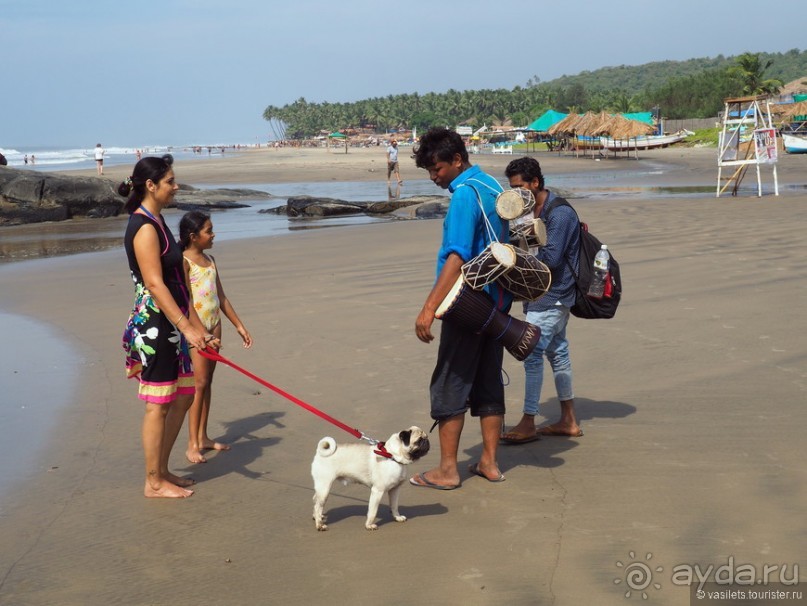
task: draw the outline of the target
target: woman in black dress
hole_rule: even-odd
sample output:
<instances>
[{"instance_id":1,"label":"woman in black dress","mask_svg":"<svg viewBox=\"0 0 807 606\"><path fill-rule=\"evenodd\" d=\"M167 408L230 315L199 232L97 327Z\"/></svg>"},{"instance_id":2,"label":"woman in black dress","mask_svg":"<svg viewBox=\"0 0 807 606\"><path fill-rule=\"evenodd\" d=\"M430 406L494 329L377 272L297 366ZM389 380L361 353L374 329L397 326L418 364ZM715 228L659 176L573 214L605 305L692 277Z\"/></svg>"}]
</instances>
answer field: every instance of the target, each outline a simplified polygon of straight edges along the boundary
<instances>
[{"instance_id":1,"label":"woman in black dress","mask_svg":"<svg viewBox=\"0 0 807 606\"><path fill-rule=\"evenodd\" d=\"M160 213L171 203L178 188L172 167L173 158L167 154L161 158L145 157L136 164L132 176L118 187L120 195L129 196L125 207L130 216L125 235L124 244L135 289L135 301L123 338L127 375L139 379L139 398L146 403L142 432L146 471L145 496L182 498L194 494L189 488L193 481L168 472L168 459L187 410L192 403L195 389L188 346L202 348L209 344L218 344L216 338L207 333L190 303L184 276L182 252Z\"/></svg>"}]
</instances>

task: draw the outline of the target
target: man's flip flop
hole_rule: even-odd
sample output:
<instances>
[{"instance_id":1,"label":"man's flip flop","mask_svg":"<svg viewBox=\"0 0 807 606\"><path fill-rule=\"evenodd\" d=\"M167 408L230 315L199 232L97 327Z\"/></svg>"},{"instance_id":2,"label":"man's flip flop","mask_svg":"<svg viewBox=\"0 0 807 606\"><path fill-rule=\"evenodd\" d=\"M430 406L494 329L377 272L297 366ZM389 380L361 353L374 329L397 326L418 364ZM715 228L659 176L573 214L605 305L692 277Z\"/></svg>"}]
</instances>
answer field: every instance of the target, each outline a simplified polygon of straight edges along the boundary
<instances>
[{"instance_id":1,"label":"man's flip flop","mask_svg":"<svg viewBox=\"0 0 807 606\"><path fill-rule=\"evenodd\" d=\"M579 429L577 433L571 433L563 430L557 429L555 425L549 425L547 426L539 427L537 430L537 434L544 436L576 437L581 437L584 435L582 429Z\"/></svg>"},{"instance_id":2,"label":"man's flip flop","mask_svg":"<svg viewBox=\"0 0 807 606\"><path fill-rule=\"evenodd\" d=\"M505 481L506 479L503 474L499 473L498 478L491 479L484 475L478 467L476 463L469 466L468 471L472 474L483 478L491 482L496 483Z\"/></svg>"},{"instance_id":3,"label":"man's flip flop","mask_svg":"<svg viewBox=\"0 0 807 606\"><path fill-rule=\"evenodd\" d=\"M424 476L425 472L421 472L409 479L409 483L414 486L417 487L429 488L437 490L453 490L459 488L460 484L454 485L440 485L430 481Z\"/></svg>"},{"instance_id":4,"label":"man's flip flop","mask_svg":"<svg viewBox=\"0 0 807 606\"><path fill-rule=\"evenodd\" d=\"M513 445L530 443L541 439L541 436L536 432L532 434L523 434L511 431L503 434L500 437L500 443L508 445Z\"/></svg>"}]
</instances>

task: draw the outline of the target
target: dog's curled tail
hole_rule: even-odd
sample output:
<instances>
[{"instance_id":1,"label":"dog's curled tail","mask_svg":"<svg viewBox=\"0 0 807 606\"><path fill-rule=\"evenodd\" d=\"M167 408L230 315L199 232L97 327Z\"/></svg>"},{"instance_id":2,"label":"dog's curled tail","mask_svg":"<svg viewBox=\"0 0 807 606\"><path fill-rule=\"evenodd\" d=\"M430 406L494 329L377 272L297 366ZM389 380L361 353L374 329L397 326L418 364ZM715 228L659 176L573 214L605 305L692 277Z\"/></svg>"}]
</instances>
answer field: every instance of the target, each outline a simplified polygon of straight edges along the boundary
<instances>
[{"instance_id":1,"label":"dog's curled tail","mask_svg":"<svg viewBox=\"0 0 807 606\"><path fill-rule=\"evenodd\" d=\"M337 448L337 443L333 438L328 436L321 439L318 444L317 449L317 455L321 457L326 457L330 456L336 452Z\"/></svg>"}]
</instances>

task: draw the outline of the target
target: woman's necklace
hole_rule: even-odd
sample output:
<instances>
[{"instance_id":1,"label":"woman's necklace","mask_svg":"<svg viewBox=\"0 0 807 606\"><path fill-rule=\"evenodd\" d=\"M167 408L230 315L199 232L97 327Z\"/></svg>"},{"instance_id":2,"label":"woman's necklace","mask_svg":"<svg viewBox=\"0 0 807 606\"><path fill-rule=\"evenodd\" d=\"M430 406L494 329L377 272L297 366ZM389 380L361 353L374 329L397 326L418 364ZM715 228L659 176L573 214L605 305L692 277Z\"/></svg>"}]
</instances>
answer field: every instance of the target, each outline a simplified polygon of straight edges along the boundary
<instances>
[{"instance_id":1,"label":"woman's necklace","mask_svg":"<svg viewBox=\"0 0 807 606\"><path fill-rule=\"evenodd\" d=\"M151 219L156 222L158 222L157 218L146 208L141 204L139 208L143 213L144 214Z\"/></svg>"},{"instance_id":2,"label":"woman's necklace","mask_svg":"<svg viewBox=\"0 0 807 606\"><path fill-rule=\"evenodd\" d=\"M167 253L169 249L169 240L168 235L166 232L166 228L163 221L157 219L145 206L141 204L138 210L139 210L157 224L162 232L165 240L165 246L161 252L161 256Z\"/></svg>"}]
</instances>

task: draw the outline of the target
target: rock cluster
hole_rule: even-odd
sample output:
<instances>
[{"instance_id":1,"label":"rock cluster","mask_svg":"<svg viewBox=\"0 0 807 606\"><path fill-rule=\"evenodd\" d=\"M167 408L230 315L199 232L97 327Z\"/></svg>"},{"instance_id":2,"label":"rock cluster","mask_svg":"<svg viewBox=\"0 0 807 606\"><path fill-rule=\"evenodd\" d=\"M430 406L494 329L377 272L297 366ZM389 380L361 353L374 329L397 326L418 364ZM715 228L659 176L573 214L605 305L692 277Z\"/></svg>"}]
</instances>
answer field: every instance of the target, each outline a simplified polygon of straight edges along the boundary
<instances>
[{"instance_id":1,"label":"rock cluster","mask_svg":"<svg viewBox=\"0 0 807 606\"><path fill-rule=\"evenodd\" d=\"M289 197L285 205L259 211L261 213L284 214L291 218L320 218L361 214L376 215L389 214L399 218L431 218L444 216L448 205L448 198L444 196L426 196L423 195L385 201L355 202L325 197L309 196L297 196Z\"/></svg>"},{"instance_id":2,"label":"rock cluster","mask_svg":"<svg viewBox=\"0 0 807 606\"><path fill-rule=\"evenodd\" d=\"M107 179L95 177L77 177L60 174L18 169L0 166L0 225L8 225L67 220L76 217L98 218L116 216L122 211L125 199L117 193L117 184ZM174 203L176 207L185 210L197 208L237 208L249 205L237 200L251 200L272 198L267 192L245 189L215 189L203 190L183 185L177 193Z\"/></svg>"},{"instance_id":3,"label":"rock cluster","mask_svg":"<svg viewBox=\"0 0 807 606\"><path fill-rule=\"evenodd\" d=\"M0 224L15 224L65 220L76 216L93 217L106 217L118 215L123 205L123 200L113 189L113 184L109 180L87 177L70 177L57 174L17 169L0 166Z\"/></svg>"}]
</instances>

